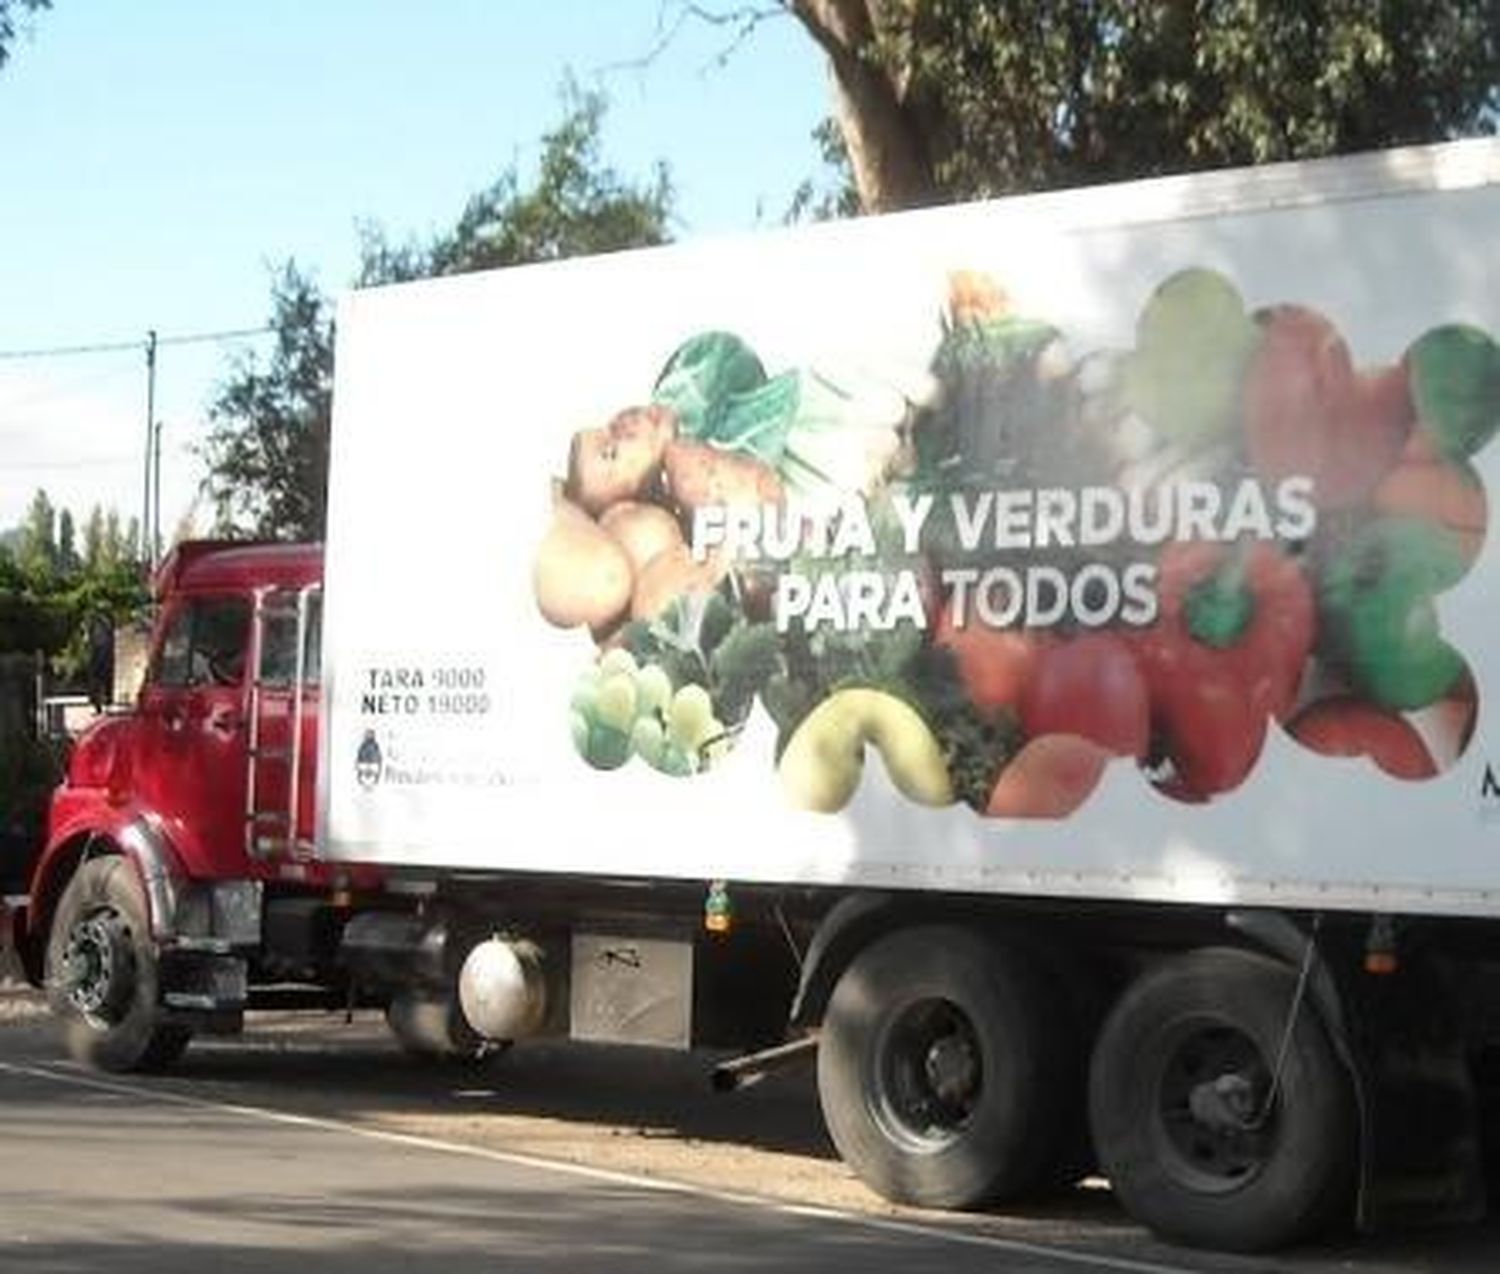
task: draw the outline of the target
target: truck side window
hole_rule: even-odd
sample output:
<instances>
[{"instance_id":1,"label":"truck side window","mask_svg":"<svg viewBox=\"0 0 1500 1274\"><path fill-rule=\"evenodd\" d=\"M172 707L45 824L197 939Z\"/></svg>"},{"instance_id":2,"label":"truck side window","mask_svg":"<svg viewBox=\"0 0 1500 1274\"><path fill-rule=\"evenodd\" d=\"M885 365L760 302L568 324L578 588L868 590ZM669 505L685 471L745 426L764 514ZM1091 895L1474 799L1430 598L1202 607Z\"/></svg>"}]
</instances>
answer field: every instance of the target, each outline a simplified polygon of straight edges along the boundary
<instances>
[{"instance_id":1,"label":"truck side window","mask_svg":"<svg viewBox=\"0 0 1500 1274\"><path fill-rule=\"evenodd\" d=\"M179 609L169 622L160 647L152 680L158 686L173 688L208 685L238 685L243 676L246 647L249 635L250 607L244 598L195 598Z\"/></svg>"},{"instance_id":2,"label":"truck side window","mask_svg":"<svg viewBox=\"0 0 1500 1274\"><path fill-rule=\"evenodd\" d=\"M266 618L262 641L262 650L259 676L263 686L285 689L291 686L296 670L296 644L297 622L294 614L275 613ZM313 594L308 603L308 625L304 651L304 685L312 685L318 682L320 674L321 634L321 599Z\"/></svg>"},{"instance_id":3,"label":"truck side window","mask_svg":"<svg viewBox=\"0 0 1500 1274\"><path fill-rule=\"evenodd\" d=\"M290 686L295 673L297 623L294 616L278 613L265 617L264 621L259 678L264 687L284 689Z\"/></svg>"}]
</instances>

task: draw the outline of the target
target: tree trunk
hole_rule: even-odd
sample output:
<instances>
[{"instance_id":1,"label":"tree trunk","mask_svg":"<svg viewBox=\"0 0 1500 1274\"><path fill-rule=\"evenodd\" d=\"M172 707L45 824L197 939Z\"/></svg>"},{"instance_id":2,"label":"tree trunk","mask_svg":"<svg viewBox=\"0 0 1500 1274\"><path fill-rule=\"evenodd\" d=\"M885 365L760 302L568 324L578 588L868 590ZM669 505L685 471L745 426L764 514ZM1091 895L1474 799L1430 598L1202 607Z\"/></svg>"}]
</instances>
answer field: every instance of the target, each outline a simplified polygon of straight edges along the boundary
<instances>
[{"instance_id":1,"label":"tree trunk","mask_svg":"<svg viewBox=\"0 0 1500 1274\"><path fill-rule=\"evenodd\" d=\"M861 204L866 212L881 212L931 203L936 193L926 146L895 75L866 55L874 36L876 0L790 0L790 9L829 57L836 94L836 119L846 145Z\"/></svg>"}]
</instances>

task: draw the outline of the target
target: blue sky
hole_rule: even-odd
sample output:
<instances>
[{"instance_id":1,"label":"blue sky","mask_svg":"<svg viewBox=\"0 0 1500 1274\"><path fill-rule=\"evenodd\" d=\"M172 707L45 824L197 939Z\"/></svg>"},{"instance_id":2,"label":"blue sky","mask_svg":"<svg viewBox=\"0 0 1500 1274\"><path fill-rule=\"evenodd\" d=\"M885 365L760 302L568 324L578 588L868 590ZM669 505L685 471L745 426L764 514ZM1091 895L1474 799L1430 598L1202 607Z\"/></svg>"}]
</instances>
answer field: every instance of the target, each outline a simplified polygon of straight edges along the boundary
<instances>
[{"instance_id":1,"label":"blue sky","mask_svg":"<svg viewBox=\"0 0 1500 1274\"><path fill-rule=\"evenodd\" d=\"M811 130L828 109L827 75L819 52L790 18L767 21L725 58L734 34L689 20L647 65L640 65L681 10L673 0L435 0L421 7L384 0L265 0L250 6L175 0L57 0L16 43L0 84L0 352L119 341L256 326L267 316L270 267L293 256L332 291L344 285L356 263L358 222L377 221L397 239L450 225L467 197L513 163L526 175L543 132L559 119L564 75L610 95L603 150L621 173L644 179L658 159L669 165L678 194L678 238L736 231L779 220L799 182L821 169ZM16 522L39 484L82 519L93 502L139 511L146 394L142 349L83 357L0 360L0 528ZM163 348L158 366L156 415L164 429L163 529L167 532L190 507L199 469L187 450L205 431L205 405L235 346L228 343Z\"/></svg>"}]
</instances>

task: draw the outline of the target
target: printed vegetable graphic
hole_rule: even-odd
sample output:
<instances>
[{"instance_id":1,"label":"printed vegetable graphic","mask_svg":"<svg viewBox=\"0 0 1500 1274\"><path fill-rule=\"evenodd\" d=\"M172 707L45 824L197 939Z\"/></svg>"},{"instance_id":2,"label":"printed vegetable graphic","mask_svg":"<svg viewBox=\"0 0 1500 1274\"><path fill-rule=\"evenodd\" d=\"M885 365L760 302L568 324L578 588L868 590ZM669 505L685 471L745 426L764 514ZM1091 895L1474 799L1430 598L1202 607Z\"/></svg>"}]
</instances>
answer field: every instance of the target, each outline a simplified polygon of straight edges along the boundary
<instances>
[{"instance_id":1,"label":"printed vegetable graphic","mask_svg":"<svg viewBox=\"0 0 1500 1274\"><path fill-rule=\"evenodd\" d=\"M952 653L971 702L981 710L1019 709L1023 694L1033 674L1037 660L1037 645L1034 636L1021 630L992 628L980 622L970 622L960 628L955 626L951 607L944 606L933 637L934 646Z\"/></svg>"},{"instance_id":2,"label":"printed vegetable graphic","mask_svg":"<svg viewBox=\"0 0 1500 1274\"><path fill-rule=\"evenodd\" d=\"M810 361L770 370L745 338L719 329L689 335L666 358L644 402L574 434L533 575L538 611L551 624L589 629L601 654L580 673L568 711L577 751L596 769L638 762L675 777L711 772L760 702L777 730L776 764L785 798L798 809L834 813L853 798L871 745L906 799L998 818L1066 818L1085 803L1114 757L1131 757L1163 795L1207 802L1245 783L1275 722L1311 755L1366 757L1386 775L1420 781L1454 764L1476 732L1477 689L1440 627L1436 598L1459 581L1484 546L1489 508L1474 456L1500 429L1500 345L1462 323L1430 328L1395 362L1363 366L1328 317L1288 300L1252 308L1228 276L1196 266L1166 276L1138 313L1132 349L1071 352L1058 326L1020 312L989 275L955 270L930 348L882 385L879 371L836 375Z\"/></svg>"},{"instance_id":3,"label":"printed vegetable graphic","mask_svg":"<svg viewBox=\"0 0 1500 1274\"><path fill-rule=\"evenodd\" d=\"M581 755L597 769L615 769L637 754L654 768L675 776L689 775L712 764L727 742L727 728L716 718L712 702L705 688L692 682L674 689L670 676L657 664L640 665L623 647L610 650L580 677L571 703L573 740Z\"/></svg>"},{"instance_id":4,"label":"printed vegetable graphic","mask_svg":"<svg viewBox=\"0 0 1500 1274\"><path fill-rule=\"evenodd\" d=\"M664 508L653 504L624 500L606 509L599 519L599 526L619 543L629 559L633 570L638 574L659 554L684 548L684 538L676 518Z\"/></svg>"},{"instance_id":5,"label":"printed vegetable graphic","mask_svg":"<svg viewBox=\"0 0 1500 1274\"><path fill-rule=\"evenodd\" d=\"M1050 437L1047 423L1065 420L1074 408L1075 391L1056 327L1015 314L1002 290L985 276L962 271L950 275L948 311L930 369L938 387L936 401L915 436L918 476L927 483L981 484L1011 478L1037 467L1035 463L1062 440Z\"/></svg>"},{"instance_id":6,"label":"printed vegetable graphic","mask_svg":"<svg viewBox=\"0 0 1500 1274\"><path fill-rule=\"evenodd\" d=\"M678 440L666 447L663 457L667 487L672 497L688 511L710 506L740 507L780 503L783 494L781 484L774 470L756 457L689 440Z\"/></svg>"},{"instance_id":7,"label":"printed vegetable graphic","mask_svg":"<svg viewBox=\"0 0 1500 1274\"><path fill-rule=\"evenodd\" d=\"M992 791L984 812L989 817L1061 818L1073 813L1088 797L1098 784L1111 757L1110 750L1072 734L1049 734L1028 742L1002 771Z\"/></svg>"},{"instance_id":8,"label":"printed vegetable graphic","mask_svg":"<svg viewBox=\"0 0 1500 1274\"><path fill-rule=\"evenodd\" d=\"M878 748L894 785L910 799L924 805L945 806L954 800L944 756L929 727L915 709L901 699L883 691L861 688L838 690L821 703L800 723L782 754L778 770L787 800L797 808L826 813L837 812L852 798L861 778L866 743Z\"/></svg>"},{"instance_id":9,"label":"printed vegetable graphic","mask_svg":"<svg viewBox=\"0 0 1500 1274\"><path fill-rule=\"evenodd\" d=\"M1291 305L1274 308L1265 319L1262 340L1247 372L1245 394L1246 447L1254 468L1268 480L1303 474L1314 479L1313 499L1323 508L1345 508L1362 501L1399 456L1415 419L1403 367L1356 372L1348 347L1330 322L1312 310Z\"/></svg>"},{"instance_id":10,"label":"printed vegetable graphic","mask_svg":"<svg viewBox=\"0 0 1500 1274\"><path fill-rule=\"evenodd\" d=\"M563 627L585 625L595 629L606 627L620 617L629 606L633 584L630 560L624 550L582 510L560 496L554 502L552 523L538 550L533 573L534 587L539 609L550 623Z\"/></svg>"},{"instance_id":11,"label":"printed vegetable graphic","mask_svg":"<svg viewBox=\"0 0 1500 1274\"><path fill-rule=\"evenodd\" d=\"M681 420L683 436L709 449L698 454L757 461L772 470L779 485L816 497L841 497L879 480L895 455L898 441L895 428L905 412L905 401L885 387L828 375L811 367L795 367L770 377L749 345L733 333L713 331L691 337L671 355L654 388L653 401L671 408ZM686 487L682 499L695 503Z\"/></svg>"},{"instance_id":12,"label":"printed vegetable graphic","mask_svg":"<svg viewBox=\"0 0 1500 1274\"><path fill-rule=\"evenodd\" d=\"M1164 789L1187 798L1202 798L1238 787L1259 757L1269 719L1284 717L1292 707L1313 641L1315 617L1312 591L1298 564L1268 543L1228 546L1210 543L1182 543L1169 546L1161 555L1159 581L1160 617L1133 642L1149 687L1153 724L1173 771Z\"/></svg>"},{"instance_id":13,"label":"printed vegetable graphic","mask_svg":"<svg viewBox=\"0 0 1500 1274\"><path fill-rule=\"evenodd\" d=\"M1403 710L1424 707L1446 694L1464 673L1463 659L1441 636L1433 597L1458 582L1467 569L1463 543L1455 532L1421 519L1385 516L1368 523L1337 550L1323 572L1319 595L1319 612L1330 657L1343 665L1354 687L1379 706Z\"/></svg>"},{"instance_id":14,"label":"printed vegetable graphic","mask_svg":"<svg viewBox=\"0 0 1500 1274\"><path fill-rule=\"evenodd\" d=\"M1261 337L1234 285L1220 274L1206 269L1187 269L1171 276L1156 291L1142 310L1137 326L1135 351L1125 359L1122 378L1125 401L1162 437L1174 441L1208 440L1223 435L1238 421L1242 378Z\"/></svg>"},{"instance_id":15,"label":"printed vegetable graphic","mask_svg":"<svg viewBox=\"0 0 1500 1274\"><path fill-rule=\"evenodd\" d=\"M710 592L724 576L724 568L715 560L697 562L686 546L680 542L653 556L636 576L630 607L631 619L650 620L656 618L675 601L683 596Z\"/></svg>"},{"instance_id":16,"label":"printed vegetable graphic","mask_svg":"<svg viewBox=\"0 0 1500 1274\"><path fill-rule=\"evenodd\" d=\"M617 415L606 428L581 430L575 435L570 455L567 494L587 512L596 516L616 502L635 499L647 491L660 465L664 448L677 431L675 417L664 407L631 408Z\"/></svg>"},{"instance_id":17,"label":"printed vegetable graphic","mask_svg":"<svg viewBox=\"0 0 1500 1274\"><path fill-rule=\"evenodd\" d=\"M1043 645L1021 703L1021 722L1024 732L1033 738L1052 734L1076 736L1097 745L1110 754L1139 757L1146 754L1149 741L1150 706L1146 684L1136 658L1125 639L1106 633L1089 633Z\"/></svg>"},{"instance_id":18,"label":"printed vegetable graphic","mask_svg":"<svg viewBox=\"0 0 1500 1274\"><path fill-rule=\"evenodd\" d=\"M1465 563L1472 563L1482 546L1487 526L1487 508L1483 486L1477 474L1469 464L1438 459L1407 458L1388 473L1371 498L1371 506L1382 513L1422 520L1452 531L1457 537Z\"/></svg>"},{"instance_id":19,"label":"printed vegetable graphic","mask_svg":"<svg viewBox=\"0 0 1500 1274\"><path fill-rule=\"evenodd\" d=\"M1448 325L1425 333L1407 352L1412 395L1423 430L1441 455L1454 459L1470 456L1486 444L1500 426L1500 349L1488 334L1470 326Z\"/></svg>"},{"instance_id":20,"label":"printed vegetable graphic","mask_svg":"<svg viewBox=\"0 0 1500 1274\"><path fill-rule=\"evenodd\" d=\"M722 419L738 396L756 391L768 380L761 361L743 340L729 332L711 331L693 336L672 353L652 390L653 401L670 407L677 415L687 436L704 440L720 436Z\"/></svg>"},{"instance_id":21,"label":"printed vegetable graphic","mask_svg":"<svg viewBox=\"0 0 1500 1274\"><path fill-rule=\"evenodd\" d=\"M1402 717L1353 697L1341 697L1313 703L1288 724L1288 733L1312 751L1331 756L1365 756L1385 772L1401 779L1418 780L1432 777L1438 771L1433 758L1418 732Z\"/></svg>"}]
</instances>

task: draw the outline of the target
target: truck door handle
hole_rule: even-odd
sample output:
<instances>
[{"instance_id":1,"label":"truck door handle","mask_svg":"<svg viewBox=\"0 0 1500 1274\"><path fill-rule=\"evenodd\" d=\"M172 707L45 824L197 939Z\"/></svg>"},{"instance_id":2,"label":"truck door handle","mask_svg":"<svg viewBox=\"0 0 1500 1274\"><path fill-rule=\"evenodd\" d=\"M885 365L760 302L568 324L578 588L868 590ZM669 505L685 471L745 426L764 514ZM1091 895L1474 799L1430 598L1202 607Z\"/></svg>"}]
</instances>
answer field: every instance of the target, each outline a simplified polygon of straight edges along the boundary
<instances>
[{"instance_id":1,"label":"truck door handle","mask_svg":"<svg viewBox=\"0 0 1500 1274\"><path fill-rule=\"evenodd\" d=\"M164 709L161 714L162 723L166 731L170 733L179 733L185 728L186 720L184 712L179 709Z\"/></svg>"}]
</instances>

